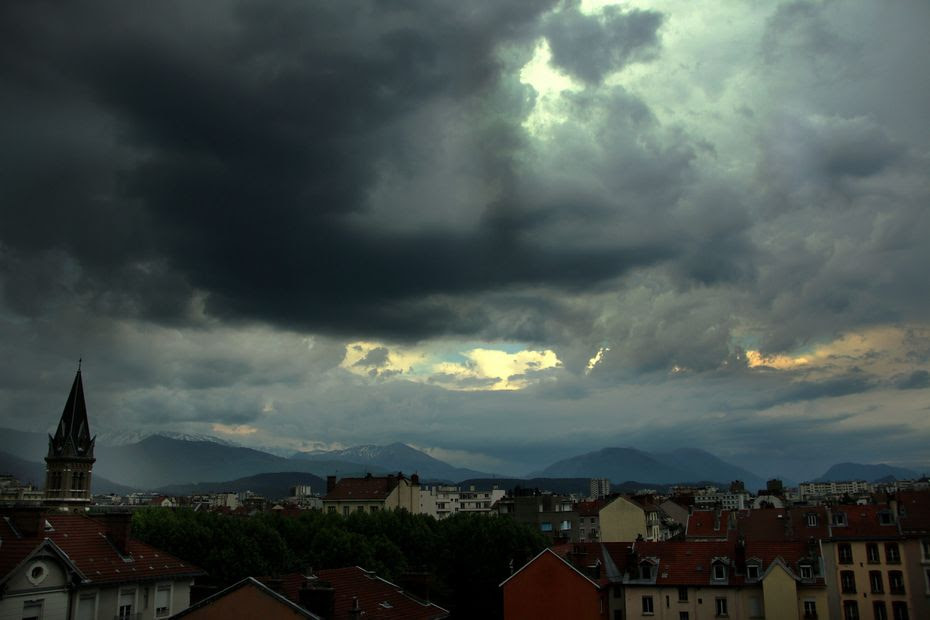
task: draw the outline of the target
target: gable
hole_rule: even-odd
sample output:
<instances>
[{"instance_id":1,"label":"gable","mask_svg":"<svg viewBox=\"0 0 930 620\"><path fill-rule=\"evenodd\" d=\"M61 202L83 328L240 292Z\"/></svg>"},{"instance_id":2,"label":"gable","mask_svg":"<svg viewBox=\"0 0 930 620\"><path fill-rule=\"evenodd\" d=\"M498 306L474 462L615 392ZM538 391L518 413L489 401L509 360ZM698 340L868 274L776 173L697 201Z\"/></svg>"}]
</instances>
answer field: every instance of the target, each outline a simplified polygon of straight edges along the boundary
<instances>
[{"instance_id":1,"label":"gable","mask_svg":"<svg viewBox=\"0 0 930 620\"><path fill-rule=\"evenodd\" d=\"M13 594L34 591L39 592L66 588L70 581L70 575L74 568L57 552L49 542L45 541L24 557L16 567L5 577L3 585L4 591L9 594Z\"/></svg>"}]
</instances>

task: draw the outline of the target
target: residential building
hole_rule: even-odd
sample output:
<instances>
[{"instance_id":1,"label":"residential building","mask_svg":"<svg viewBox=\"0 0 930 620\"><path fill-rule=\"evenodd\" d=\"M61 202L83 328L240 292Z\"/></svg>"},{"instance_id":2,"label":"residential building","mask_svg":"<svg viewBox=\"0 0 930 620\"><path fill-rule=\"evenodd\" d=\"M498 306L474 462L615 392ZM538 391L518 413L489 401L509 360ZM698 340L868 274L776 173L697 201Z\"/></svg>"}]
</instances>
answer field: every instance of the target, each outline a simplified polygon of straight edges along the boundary
<instances>
[{"instance_id":1,"label":"residential building","mask_svg":"<svg viewBox=\"0 0 930 620\"><path fill-rule=\"evenodd\" d=\"M821 542L825 564L825 574L829 590L829 609L831 617L852 620L871 617L904 619L917 617L909 595L909 583L913 583L909 571L912 567L903 561L906 539L901 533L896 516L889 505L840 505L829 508L828 534Z\"/></svg>"},{"instance_id":2,"label":"residential building","mask_svg":"<svg viewBox=\"0 0 930 620\"><path fill-rule=\"evenodd\" d=\"M280 619L297 618L308 618L312 620L328 620L314 614L252 577L248 577L204 599L171 617L192 620L214 620L268 618Z\"/></svg>"},{"instance_id":3,"label":"residential building","mask_svg":"<svg viewBox=\"0 0 930 620\"><path fill-rule=\"evenodd\" d=\"M623 496L617 496L606 503L599 511L600 541L605 542L613 542L634 540L638 537L645 538L647 534L646 513L642 505L638 502Z\"/></svg>"},{"instance_id":4,"label":"residential building","mask_svg":"<svg viewBox=\"0 0 930 620\"><path fill-rule=\"evenodd\" d=\"M694 504L696 508L703 509L720 508L724 510L741 510L746 508L751 498L750 494L743 488L734 488L727 491L722 491L717 488L711 486L700 490L694 494Z\"/></svg>"},{"instance_id":5,"label":"residential building","mask_svg":"<svg viewBox=\"0 0 930 620\"><path fill-rule=\"evenodd\" d=\"M520 496L509 496L500 500L493 506L497 514L510 517L519 522L527 524L541 532L555 542L566 542L576 539L579 526L578 514L574 507L574 503L571 497L547 494Z\"/></svg>"},{"instance_id":6,"label":"residential building","mask_svg":"<svg viewBox=\"0 0 930 620\"><path fill-rule=\"evenodd\" d=\"M590 481L590 494L589 499L594 500L605 497L611 494L611 484L609 479L605 478L592 478Z\"/></svg>"},{"instance_id":7,"label":"residential building","mask_svg":"<svg viewBox=\"0 0 930 620\"><path fill-rule=\"evenodd\" d=\"M571 618L575 620L609 620L609 584L602 569L603 563L598 555L601 545L592 545L591 561L580 570L566 559L569 549L584 549L584 545L570 545L558 550L546 549L500 584L503 596L503 616L505 620L537 620L541 618Z\"/></svg>"},{"instance_id":8,"label":"residential building","mask_svg":"<svg viewBox=\"0 0 930 620\"><path fill-rule=\"evenodd\" d=\"M854 496L870 494L874 490L873 485L863 480L859 481L840 481L818 482L803 482L799 484L798 492L801 501L820 498L841 498L845 496Z\"/></svg>"},{"instance_id":9,"label":"residential building","mask_svg":"<svg viewBox=\"0 0 930 620\"><path fill-rule=\"evenodd\" d=\"M901 550L902 562L905 566L905 573L907 577L906 591L913 607L913 618L930 618L930 490L919 491L899 491L891 504L892 509L896 512L901 532L904 537Z\"/></svg>"},{"instance_id":10,"label":"residential building","mask_svg":"<svg viewBox=\"0 0 930 620\"><path fill-rule=\"evenodd\" d=\"M505 496L506 492L502 489L494 488L488 491L478 491L473 484L466 491L457 486L441 485L421 487L420 496L420 513L429 514L438 519L443 519L449 516L460 513L481 514L491 514L493 505Z\"/></svg>"},{"instance_id":11,"label":"residential building","mask_svg":"<svg viewBox=\"0 0 930 620\"><path fill-rule=\"evenodd\" d=\"M449 617L449 612L440 606L412 595L399 586L380 577L371 571L356 566L336 569L319 570L312 574L293 573L278 579L262 579L265 583L294 603L326 620L357 620L367 618L383 620L442 620Z\"/></svg>"},{"instance_id":12,"label":"residential building","mask_svg":"<svg viewBox=\"0 0 930 620\"><path fill-rule=\"evenodd\" d=\"M362 478L342 478L337 481L335 476L328 476L327 481L327 494L323 499L323 507L325 511L346 516L354 512L375 512L381 510L392 510L403 509L415 514L420 513L420 488L418 475L414 474L408 479L400 471L397 475L375 476L369 474Z\"/></svg>"},{"instance_id":13,"label":"residential building","mask_svg":"<svg viewBox=\"0 0 930 620\"><path fill-rule=\"evenodd\" d=\"M131 618L141 620L164 618L189 606L191 580L204 574L200 569L130 537L130 513L113 513L91 516L32 507L14 507L0 510L0 612L0 618Z\"/></svg>"}]
</instances>

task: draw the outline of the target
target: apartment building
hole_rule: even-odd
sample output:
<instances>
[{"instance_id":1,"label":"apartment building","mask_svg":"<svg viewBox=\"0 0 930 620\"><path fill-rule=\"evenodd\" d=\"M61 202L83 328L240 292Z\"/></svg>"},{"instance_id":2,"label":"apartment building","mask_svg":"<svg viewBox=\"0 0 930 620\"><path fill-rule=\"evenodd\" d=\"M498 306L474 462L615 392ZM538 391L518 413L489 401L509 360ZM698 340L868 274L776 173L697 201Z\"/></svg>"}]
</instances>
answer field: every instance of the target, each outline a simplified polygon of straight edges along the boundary
<instances>
[{"instance_id":1,"label":"apartment building","mask_svg":"<svg viewBox=\"0 0 930 620\"><path fill-rule=\"evenodd\" d=\"M420 513L431 515L438 519L443 519L458 513L481 514L490 514L495 503L505 497L506 493L503 489L494 488L487 491L479 491L472 484L467 491L458 486L438 485L422 487L420 493Z\"/></svg>"}]
</instances>

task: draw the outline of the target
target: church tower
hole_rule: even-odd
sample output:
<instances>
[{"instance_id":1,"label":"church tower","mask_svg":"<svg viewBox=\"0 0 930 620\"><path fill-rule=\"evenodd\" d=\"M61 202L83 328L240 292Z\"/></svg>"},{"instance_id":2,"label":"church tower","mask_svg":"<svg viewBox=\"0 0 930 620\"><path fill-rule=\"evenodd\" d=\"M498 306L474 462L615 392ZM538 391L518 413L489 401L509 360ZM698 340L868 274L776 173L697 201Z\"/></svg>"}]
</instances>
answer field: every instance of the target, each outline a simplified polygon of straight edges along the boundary
<instances>
[{"instance_id":1,"label":"church tower","mask_svg":"<svg viewBox=\"0 0 930 620\"><path fill-rule=\"evenodd\" d=\"M80 364L54 437L50 435L48 453L45 459L47 466L44 504L51 506L82 509L92 502L91 487L92 468L95 461L94 454L95 437L91 437L89 428L80 368Z\"/></svg>"}]
</instances>

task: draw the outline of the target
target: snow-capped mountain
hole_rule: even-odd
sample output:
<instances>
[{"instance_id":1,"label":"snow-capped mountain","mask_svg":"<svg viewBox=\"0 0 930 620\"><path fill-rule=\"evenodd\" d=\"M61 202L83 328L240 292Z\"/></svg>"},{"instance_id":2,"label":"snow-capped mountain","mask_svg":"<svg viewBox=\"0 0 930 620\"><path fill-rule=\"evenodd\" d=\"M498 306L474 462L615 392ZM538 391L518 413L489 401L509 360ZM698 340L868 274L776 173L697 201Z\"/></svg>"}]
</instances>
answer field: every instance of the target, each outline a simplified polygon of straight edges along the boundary
<instances>
[{"instance_id":1,"label":"snow-capped mountain","mask_svg":"<svg viewBox=\"0 0 930 620\"><path fill-rule=\"evenodd\" d=\"M180 441L197 442L209 442L227 446L240 446L237 443L211 435L168 431L117 431L113 432L102 432L97 434L97 444L116 447L138 443L150 437L155 436L163 437Z\"/></svg>"}]
</instances>

